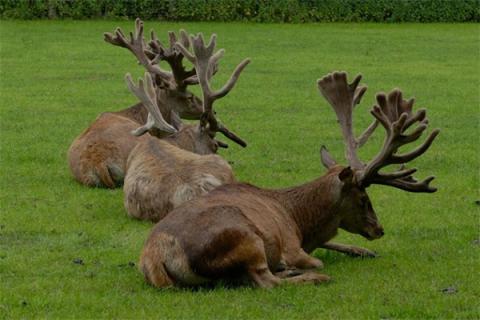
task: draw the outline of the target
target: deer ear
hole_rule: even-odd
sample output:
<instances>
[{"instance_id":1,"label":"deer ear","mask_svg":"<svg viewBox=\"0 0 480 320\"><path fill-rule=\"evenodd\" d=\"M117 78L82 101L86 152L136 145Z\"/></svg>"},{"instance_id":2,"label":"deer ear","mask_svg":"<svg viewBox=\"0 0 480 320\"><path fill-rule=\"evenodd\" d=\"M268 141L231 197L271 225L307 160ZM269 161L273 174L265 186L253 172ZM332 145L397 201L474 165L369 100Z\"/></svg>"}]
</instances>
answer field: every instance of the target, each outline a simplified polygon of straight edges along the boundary
<instances>
[{"instance_id":1,"label":"deer ear","mask_svg":"<svg viewBox=\"0 0 480 320\"><path fill-rule=\"evenodd\" d=\"M345 183L350 183L352 182L354 173L350 167L346 167L340 172L338 177L339 177L340 180Z\"/></svg>"},{"instance_id":2,"label":"deer ear","mask_svg":"<svg viewBox=\"0 0 480 320\"><path fill-rule=\"evenodd\" d=\"M336 165L337 163L329 153L327 149L324 145L322 145L320 150L321 160L322 164L328 169L329 169Z\"/></svg>"}]
</instances>

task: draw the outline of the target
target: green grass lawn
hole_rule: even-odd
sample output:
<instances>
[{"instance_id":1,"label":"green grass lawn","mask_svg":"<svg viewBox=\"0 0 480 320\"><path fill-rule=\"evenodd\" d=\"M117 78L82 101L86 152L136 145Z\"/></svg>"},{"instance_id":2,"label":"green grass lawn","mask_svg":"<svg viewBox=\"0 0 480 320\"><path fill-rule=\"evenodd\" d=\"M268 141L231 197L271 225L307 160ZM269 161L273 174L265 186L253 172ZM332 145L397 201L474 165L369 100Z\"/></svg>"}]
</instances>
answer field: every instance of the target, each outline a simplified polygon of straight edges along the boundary
<instances>
[{"instance_id":1,"label":"green grass lawn","mask_svg":"<svg viewBox=\"0 0 480 320\"><path fill-rule=\"evenodd\" d=\"M247 149L233 145L221 155L234 162L233 167L238 179L266 187L285 187L308 181L324 173L319 158L319 146L325 143L337 159L342 159L343 148L334 113L316 89L316 79L333 70L347 70L351 77L360 71L369 89L355 115L358 133L371 121L370 109L376 92L402 88L406 97L417 96L416 107L428 107L431 126L441 128L440 136L429 151L415 162L421 178L434 173L437 177L433 184L440 189L436 194L413 194L382 186L372 186L368 192L386 233L382 239L371 242L341 231L336 241L368 247L381 254L377 259L357 259L318 249L314 254L325 262L325 273L333 277L334 282L319 286L282 286L272 290L215 288L193 291L176 289L163 291L148 287L136 267L140 251L152 224L129 219L124 212L122 190L88 189L73 181L67 166L66 153L71 142L100 112L121 109L137 102L122 80L127 71L139 76L143 71L127 51L103 42L102 33L119 25L125 30L133 29L133 22L85 21L41 21L29 22L1 21L0 26L0 117L1 125L0 182L0 318L220 318L297 318L301 319L356 318L479 318L480 287L479 282L479 199L479 77L480 67L479 26L458 24L406 25L358 24L274 25L202 23L146 23L146 29L154 28L163 40L167 31L185 28L190 32L218 33L218 46L227 49L216 81L223 83L238 62L248 55L252 60L230 95L216 104L219 116L233 130L250 143ZM383 137L379 129L369 144L362 149L361 156L366 160L378 151ZM73 263L80 258L84 264Z\"/></svg>"}]
</instances>

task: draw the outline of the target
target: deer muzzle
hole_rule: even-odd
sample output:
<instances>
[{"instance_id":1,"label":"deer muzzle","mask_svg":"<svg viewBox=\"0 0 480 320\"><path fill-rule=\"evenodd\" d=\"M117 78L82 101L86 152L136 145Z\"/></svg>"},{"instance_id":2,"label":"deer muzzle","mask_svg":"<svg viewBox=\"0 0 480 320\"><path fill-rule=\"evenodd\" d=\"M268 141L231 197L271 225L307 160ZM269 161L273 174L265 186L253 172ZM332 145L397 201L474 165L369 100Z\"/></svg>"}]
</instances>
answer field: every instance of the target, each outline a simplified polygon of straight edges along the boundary
<instances>
[{"instance_id":1,"label":"deer muzzle","mask_svg":"<svg viewBox=\"0 0 480 320\"><path fill-rule=\"evenodd\" d=\"M384 230L382 226L380 225L373 225L366 228L363 232L359 233L368 240L373 240L381 238L384 234Z\"/></svg>"}]
</instances>

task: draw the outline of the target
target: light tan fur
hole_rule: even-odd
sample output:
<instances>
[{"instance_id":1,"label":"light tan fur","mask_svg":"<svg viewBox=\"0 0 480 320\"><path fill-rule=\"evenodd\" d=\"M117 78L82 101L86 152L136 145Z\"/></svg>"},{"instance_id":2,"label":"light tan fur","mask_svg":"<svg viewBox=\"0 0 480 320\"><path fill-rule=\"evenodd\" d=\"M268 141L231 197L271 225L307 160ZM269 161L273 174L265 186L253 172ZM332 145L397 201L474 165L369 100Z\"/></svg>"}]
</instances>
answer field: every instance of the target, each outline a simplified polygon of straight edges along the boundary
<instances>
[{"instance_id":1,"label":"light tan fur","mask_svg":"<svg viewBox=\"0 0 480 320\"><path fill-rule=\"evenodd\" d=\"M104 187L113 188L122 184L126 167L126 160L130 152L138 141L145 139L147 137L135 137L129 133L138 127L138 123L131 119L112 113L103 113L78 137L74 140L68 151L68 161L70 169L75 179L86 186L95 187Z\"/></svg>"},{"instance_id":2,"label":"light tan fur","mask_svg":"<svg viewBox=\"0 0 480 320\"><path fill-rule=\"evenodd\" d=\"M170 211L185 202L207 193L220 185L235 181L230 165L221 157L213 154L201 155L182 149L172 144L169 139L161 140L149 137L137 145L132 151L127 164L127 172L124 184L124 202L128 215L138 219L156 221L160 220Z\"/></svg>"}]
</instances>

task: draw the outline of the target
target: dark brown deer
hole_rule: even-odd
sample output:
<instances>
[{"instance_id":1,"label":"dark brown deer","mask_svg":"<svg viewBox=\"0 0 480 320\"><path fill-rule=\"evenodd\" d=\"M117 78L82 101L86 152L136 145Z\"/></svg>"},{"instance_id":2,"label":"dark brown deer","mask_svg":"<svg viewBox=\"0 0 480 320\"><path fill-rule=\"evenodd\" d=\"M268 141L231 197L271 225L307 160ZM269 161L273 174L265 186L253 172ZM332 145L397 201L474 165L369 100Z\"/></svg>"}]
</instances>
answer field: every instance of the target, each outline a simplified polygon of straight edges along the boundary
<instances>
[{"instance_id":1,"label":"dark brown deer","mask_svg":"<svg viewBox=\"0 0 480 320\"><path fill-rule=\"evenodd\" d=\"M147 121L148 112L142 102L131 107L117 112L106 112L101 114L83 133L74 140L68 152L68 159L70 168L76 180L85 185L90 186L114 188L122 184L124 179L127 157L138 141L143 139L130 134L131 131ZM203 112L202 101L187 90L187 86L198 83L194 69L187 71L183 64L183 55L174 47L178 39L173 32L169 32L170 47L163 46L152 30L151 40L147 47L143 35L143 22L138 19L135 22L135 32L130 34L130 39L126 38L120 28L115 29L114 34L105 33L105 42L128 49L154 78L155 89L157 93L157 104L166 121L172 123L173 113L178 113L182 118L193 119L198 119ZM188 47L188 35L181 29L179 40ZM160 61L166 61L170 66L172 72L164 70L159 66ZM153 136L157 132L150 132Z\"/></svg>"},{"instance_id":2,"label":"dark brown deer","mask_svg":"<svg viewBox=\"0 0 480 320\"><path fill-rule=\"evenodd\" d=\"M172 211L154 227L144 247L140 261L140 267L147 281L157 287L166 287L176 285L196 285L221 279L247 279L259 287L270 288L283 282L304 283L318 283L329 280L328 276L315 272L316 268L322 266L322 262L307 254L316 248L322 247L351 253L350 247L329 243L339 228L355 234L359 234L370 240L380 238L385 233L378 221L365 188L372 184L384 184L412 192L433 192L437 190L429 186L432 176L420 182L413 178L414 169L403 168L390 173L380 172L382 168L391 164L404 164L418 157L428 149L439 131L435 129L422 144L411 152L398 155L398 148L418 139L427 126L425 109L412 114L411 109L413 101L403 101L400 91L396 90L389 94L388 98L383 94L377 95L377 104L371 112L375 119L386 129L386 138L379 154L365 164L358 158L356 152L360 142L353 137L352 122L353 107L359 102L366 88L358 87L360 75L349 85L345 73L336 72L318 80L319 89L335 110L345 139L348 167L338 165L323 146L321 150L322 161L329 171L323 176L300 186L279 190L269 190L242 183L223 185L204 196L188 202ZM413 124L419 124L411 133L406 132ZM370 128L363 140L374 130Z\"/></svg>"},{"instance_id":3,"label":"dark brown deer","mask_svg":"<svg viewBox=\"0 0 480 320\"><path fill-rule=\"evenodd\" d=\"M132 151L128 159L124 188L124 203L128 215L135 218L156 221L160 220L176 207L187 201L204 194L225 183L230 183L234 181L234 175L228 163L218 155L213 155L217 150L219 146L226 146L215 139L216 133L220 132L242 146L246 146L245 142L230 131L216 119L212 104L218 99L228 94L238 80L240 74L250 60L245 59L236 68L225 86L218 91L214 91L210 86L210 81L214 68L223 54L223 48L214 54L216 35L212 36L209 44L205 46L203 38L201 34L190 39L194 54L190 53L186 47L179 43L183 55L194 64L203 93L203 104L205 112L202 116L199 124L182 126L176 133L161 140L150 137L141 141ZM147 73L144 81L141 79L138 87L134 85L131 79L127 75L127 81L130 89L146 106L150 106L153 121L151 126L156 126L158 130L168 131L163 120L158 112L154 115L155 92L152 87L152 81ZM144 132L152 128L148 127L139 131ZM153 103L146 103L149 99Z\"/></svg>"}]
</instances>

